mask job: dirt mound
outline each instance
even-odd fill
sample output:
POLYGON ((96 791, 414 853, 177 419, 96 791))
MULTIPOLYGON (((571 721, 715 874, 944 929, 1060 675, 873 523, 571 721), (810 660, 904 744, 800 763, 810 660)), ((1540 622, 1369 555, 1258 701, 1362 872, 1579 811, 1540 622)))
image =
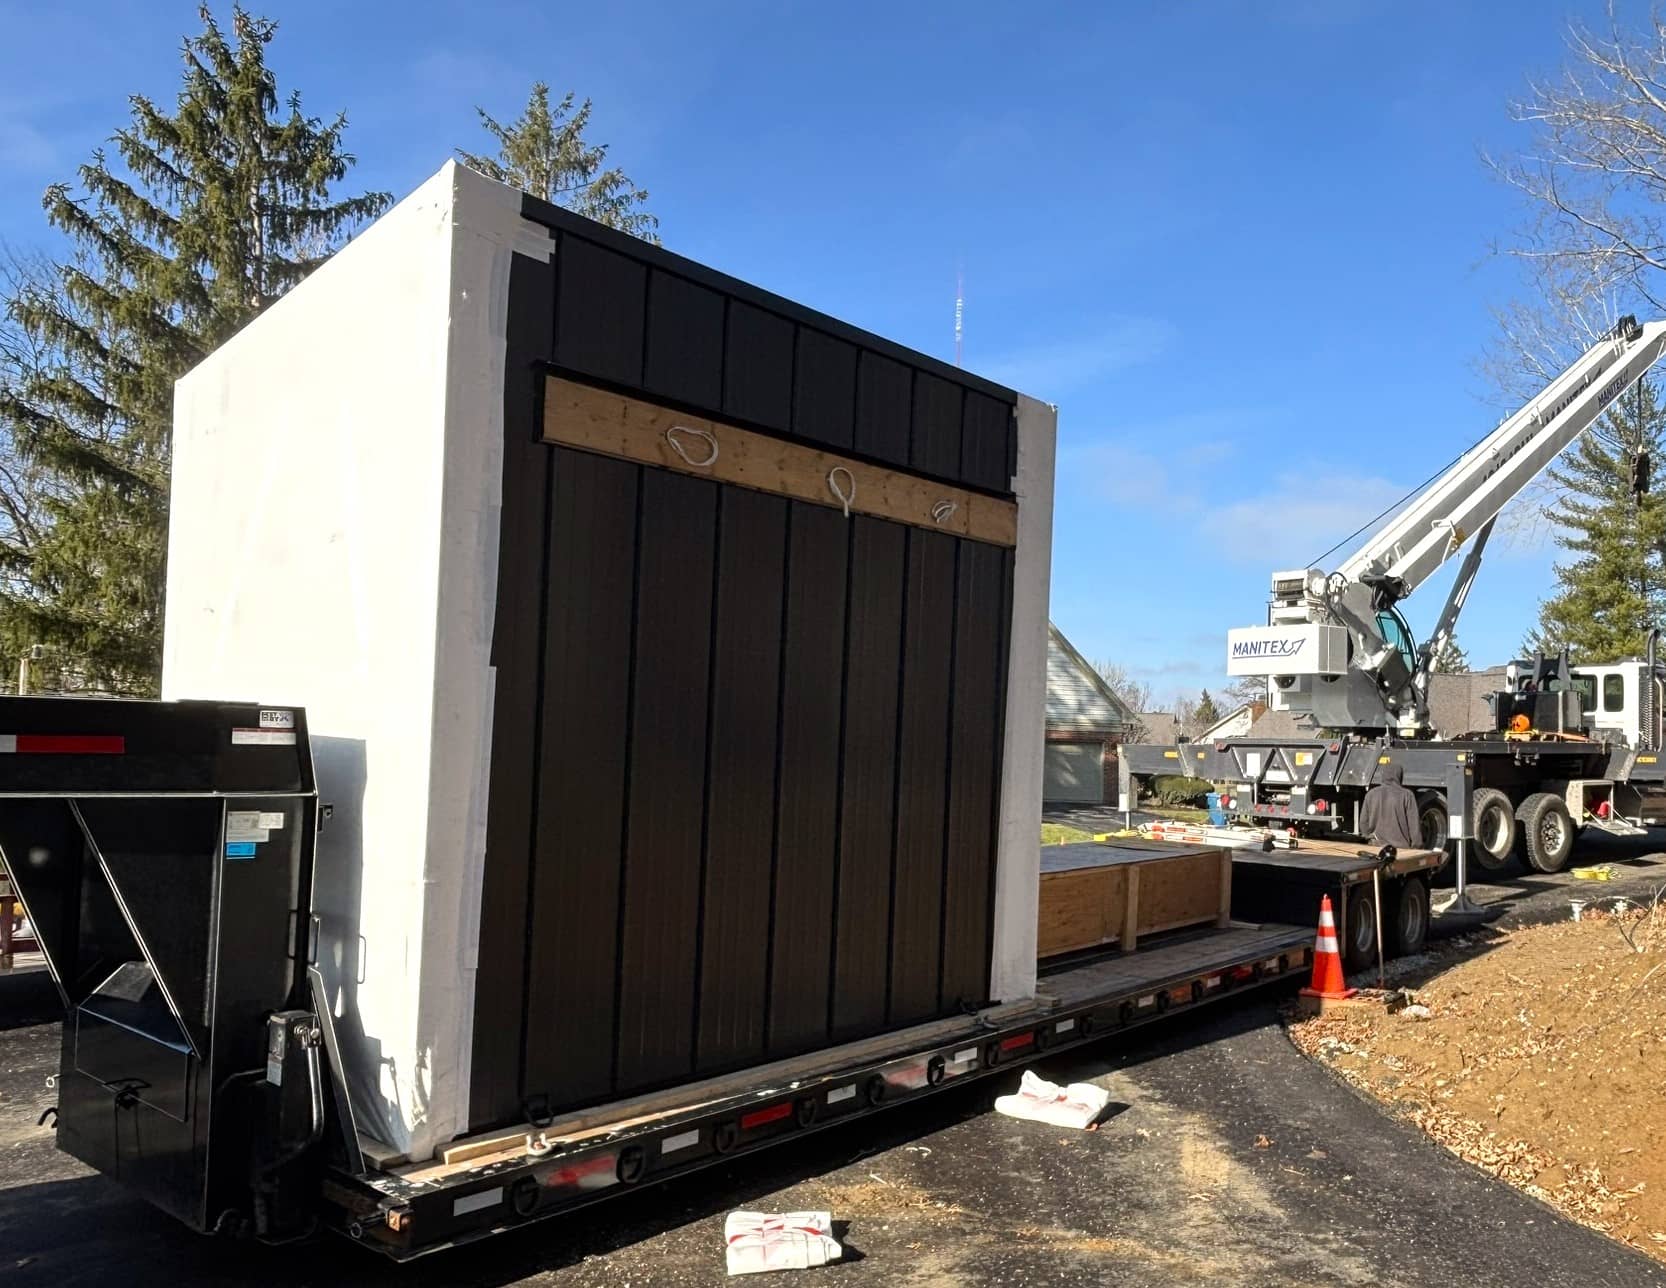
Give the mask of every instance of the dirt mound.
POLYGON ((1666 907, 1665 903, 1645 910, 1597 911, 1584 919, 1507 931, 1489 940, 1459 940, 1437 952, 1414 973, 1412 987, 1372 1005, 1292 1022, 1290 1032, 1299 1047, 1408 1118, 1453 1152, 1583 1222, 1666 1262, 1666 1098, 1666 907))

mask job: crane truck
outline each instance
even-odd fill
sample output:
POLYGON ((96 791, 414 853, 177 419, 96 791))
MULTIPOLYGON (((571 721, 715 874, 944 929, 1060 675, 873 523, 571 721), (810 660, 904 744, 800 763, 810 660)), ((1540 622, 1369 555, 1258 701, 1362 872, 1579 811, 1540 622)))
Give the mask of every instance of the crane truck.
MULTIPOLYGON (((1265 624, 1228 631, 1227 674, 1266 678, 1270 709, 1289 713, 1311 731, 1295 737, 1236 736, 1195 744, 1127 746, 1121 759, 1121 808, 1130 811, 1142 786, 1157 776, 1182 773, 1223 785, 1224 805, 1234 818, 1308 834, 1358 835, 1361 802, 1387 765, 1398 765, 1417 796, 1424 841, 1456 857, 1461 900, 1471 854, 1486 871, 1499 871, 1516 855, 1532 870, 1552 874, 1567 864, 1582 828, 1633 835, 1666 823, 1666 767, 1661 760, 1666 679, 1652 634, 1644 658, 1604 665, 1572 665, 1566 652, 1509 664, 1502 689, 1489 696, 1490 728, 1435 731, 1430 724, 1430 675, 1453 634, 1499 514, 1666 352, 1666 321, 1639 322, 1628 316, 1604 334, 1539 393, 1409 499, 1334 570, 1313 566, 1273 573, 1265 624), (1461 550, 1463 558, 1427 638, 1419 646, 1401 610, 1405 601, 1461 550)), ((1375 952, 1377 909, 1368 891, 1350 901, 1341 919, 1346 957, 1360 964, 1375 952)), ((1427 892, 1414 877, 1389 886, 1382 911, 1403 942, 1427 917, 1427 892)), ((1649 461, 1641 456, 1634 467, 1634 487, 1646 491, 1649 461)))

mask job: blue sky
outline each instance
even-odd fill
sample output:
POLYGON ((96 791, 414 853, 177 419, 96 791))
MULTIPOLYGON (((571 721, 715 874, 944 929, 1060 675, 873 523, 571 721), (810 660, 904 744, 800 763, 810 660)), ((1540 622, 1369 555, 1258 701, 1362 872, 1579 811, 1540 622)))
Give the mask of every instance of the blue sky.
MULTIPOLYGON (((349 112, 356 183, 404 194, 461 146, 481 146, 473 105, 512 117, 535 77, 595 98, 594 134, 651 194, 668 247, 938 356, 951 357, 955 265, 965 265, 965 365, 1061 406, 1052 616, 1086 655, 1120 660, 1164 695, 1221 683, 1226 628, 1261 621, 1268 572, 1306 563, 1492 426, 1504 409, 1475 366, 1493 331, 1490 311, 1519 291, 1512 265, 1494 252, 1526 214, 1479 157, 1528 142, 1506 111, 1529 77, 1561 66, 1569 17, 1602 18, 1596 6, 1538 2, 1456 5, 1415 0, 1278 0, 1158 5, 635 4, 272 3, 251 6, 283 23, 270 59, 313 113, 349 112)), ((37 197, 123 122, 128 92, 172 96, 180 35, 196 28, 195 5, 174 0, 48 6, 0 1, 0 240, 50 248, 37 197)), ((1476 664, 1513 655, 1547 582, 1551 549, 1521 536, 1497 539, 1459 633, 1476 664)), ((1433 619, 1445 574, 1409 603, 1414 628, 1433 619)))

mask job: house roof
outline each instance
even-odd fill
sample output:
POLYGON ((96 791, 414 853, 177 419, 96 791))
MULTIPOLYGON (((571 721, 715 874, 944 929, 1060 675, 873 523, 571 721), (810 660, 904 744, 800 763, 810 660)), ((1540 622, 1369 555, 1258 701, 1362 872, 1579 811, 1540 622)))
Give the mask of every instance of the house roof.
POLYGON ((1245 703, 1224 714, 1221 718, 1198 735, 1195 741, 1204 742, 1214 738, 1220 730, 1241 717, 1255 706, 1264 704, 1245 703))
POLYGON ((1142 737, 1148 744, 1173 745, 1177 743, 1181 732, 1177 716, 1170 712, 1141 712, 1139 720, 1143 730, 1142 737))
POLYGON ((1464 733, 1489 728, 1493 717, 1485 697, 1503 687, 1505 668, 1501 666, 1473 672, 1431 675, 1428 694, 1430 722, 1436 732, 1444 738, 1454 738, 1464 733))
POLYGON ((1049 622, 1046 699, 1046 729, 1076 732, 1121 734, 1135 724, 1132 714, 1097 671, 1070 643, 1057 626, 1049 622))
POLYGON ((1310 718, 1304 717, 1299 721, 1297 716, 1289 711, 1273 710, 1268 708, 1251 725, 1250 735, 1257 738, 1293 738, 1314 737, 1317 728, 1310 718))

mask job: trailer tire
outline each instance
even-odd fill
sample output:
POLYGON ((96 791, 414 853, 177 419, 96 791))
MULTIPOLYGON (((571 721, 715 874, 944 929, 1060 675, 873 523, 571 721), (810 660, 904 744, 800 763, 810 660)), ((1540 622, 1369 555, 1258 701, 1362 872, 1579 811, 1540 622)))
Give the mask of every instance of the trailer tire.
POLYGON ((1517 833, 1516 812, 1508 796, 1497 788, 1481 788, 1474 793, 1472 808, 1472 830, 1475 857, 1482 868, 1495 872, 1504 868, 1512 855, 1517 833))
POLYGON ((1375 962, 1377 949, 1376 911, 1374 896, 1368 884, 1362 884, 1348 891, 1341 946, 1344 966, 1347 971, 1358 971, 1375 962))
POLYGON ((1391 950, 1394 955, 1411 955, 1421 951, 1426 944, 1430 923, 1430 899, 1427 885, 1421 876, 1411 875, 1404 879, 1390 897, 1392 912, 1387 922, 1391 950))
POLYGON ((1536 793, 1524 799, 1517 813, 1523 858, 1529 867, 1540 873, 1551 874, 1560 871, 1571 857, 1576 833, 1569 810, 1561 797, 1552 793, 1536 793))

